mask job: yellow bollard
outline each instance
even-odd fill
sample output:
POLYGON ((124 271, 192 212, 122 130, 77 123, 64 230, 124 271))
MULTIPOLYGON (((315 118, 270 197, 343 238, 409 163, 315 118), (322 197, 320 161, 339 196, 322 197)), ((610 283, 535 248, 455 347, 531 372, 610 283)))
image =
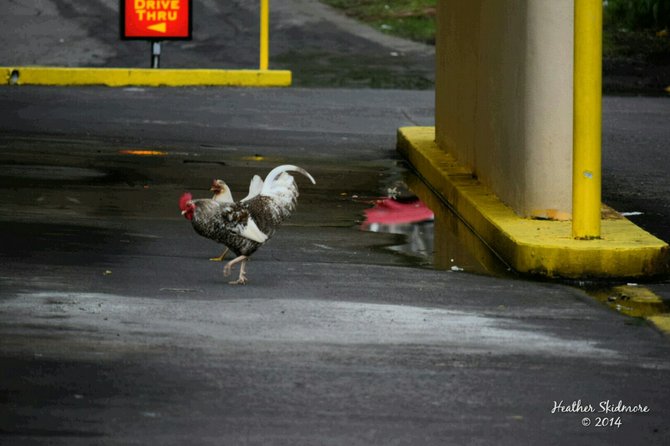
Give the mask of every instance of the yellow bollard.
POLYGON ((602 0, 574 0, 574 85, 573 89, 574 101, 573 132, 573 207, 572 236, 577 239, 593 239, 600 238, 601 224, 601 175, 602 113, 602 0))
POLYGON ((259 66, 260 70, 267 70, 269 66, 269 0, 261 0, 260 11, 260 62, 259 66))

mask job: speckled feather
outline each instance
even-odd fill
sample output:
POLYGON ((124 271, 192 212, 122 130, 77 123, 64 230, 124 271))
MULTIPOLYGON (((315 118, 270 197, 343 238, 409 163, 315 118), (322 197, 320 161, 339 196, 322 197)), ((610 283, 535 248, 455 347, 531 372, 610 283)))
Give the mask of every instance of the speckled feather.
POLYGON ((295 209, 298 196, 298 190, 294 178, 287 173, 283 173, 277 177, 269 194, 256 196, 243 202, 231 203, 220 203, 210 199, 197 199, 192 201, 196 208, 192 221, 193 226, 198 234, 223 244, 236 254, 248 256, 254 252, 263 244, 240 235, 245 228, 250 217, 262 232, 269 238, 273 235, 276 229, 295 209))

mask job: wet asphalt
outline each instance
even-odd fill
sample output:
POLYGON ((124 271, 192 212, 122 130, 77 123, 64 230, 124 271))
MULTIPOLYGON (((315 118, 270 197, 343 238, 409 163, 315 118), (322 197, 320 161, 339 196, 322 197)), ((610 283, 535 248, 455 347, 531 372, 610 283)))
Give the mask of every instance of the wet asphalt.
MULTIPOLYGON (((13 87, 0 89, 3 119, 0 140, 0 241, 2 301, 0 311, 2 388, 0 438, 6 444, 485 444, 590 444, 665 444, 670 434, 666 423, 670 343, 644 321, 622 316, 598 304, 582 290, 564 285, 473 273, 460 246, 449 252, 466 271, 433 270, 423 257, 388 248, 404 243, 403 235, 365 232, 358 229, 365 208, 408 172, 394 151, 394 132, 398 126, 432 124, 432 92, 355 90, 138 89, 13 87), (197 235, 179 214, 177 199, 184 190, 206 197, 212 177, 224 178, 240 198, 253 174, 264 174, 279 163, 299 164, 315 175, 317 185, 299 180, 301 194, 297 212, 250 261, 248 286, 229 286, 222 275, 222 264, 208 261, 220 248, 197 235), (599 413, 551 413, 555 402, 591 404, 596 409, 605 401, 650 407, 647 413, 619 413, 621 428, 582 426, 587 414, 595 425, 599 413), (133 155, 134 151, 155 151, 157 155, 133 155)), ((649 107, 666 105, 647 99, 649 107)))
MULTIPOLYGON (((603 444, 668 444, 670 345, 667 338, 643 320, 623 316, 603 306, 578 287, 517 277, 484 252, 464 226, 437 209, 435 225, 447 229, 434 238, 435 256, 410 250, 404 235, 360 231, 364 211, 400 180, 423 188, 395 153, 395 129, 403 125, 434 125, 432 91, 307 88, 273 89, 184 89, 2 87, 0 93, 0 443, 13 445, 240 444, 262 445, 603 444), (221 248, 197 235, 179 213, 177 201, 184 190, 204 198, 213 178, 224 178, 238 198, 245 195, 250 178, 283 163, 302 165, 318 180, 315 186, 299 178, 300 195, 297 212, 250 260, 247 286, 229 286, 213 257, 221 248), (631 408, 648 407, 645 413, 599 412, 621 401, 631 408), (551 412, 558 404, 582 412, 551 412)), ((667 174, 670 106, 665 98, 606 98, 604 105, 604 201, 618 210, 642 214, 630 218, 657 236, 669 240, 670 178, 667 174)), ((71 51, 39 53, 36 45, 21 47, 20 57, 72 57, 72 64, 87 64, 99 53, 99 65, 131 64, 130 51, 100 43, 94 31, 112 36, 113 27, 81 18, 111 15, 116 1, 42 3, 40 14, 24 13, 25 26, 59 23, 71 51)), ((275 28, 316 47, 319 28, 327 38, 322 43, 347 53, 348 23, 322 21, 322 11, 307 0, 301 14, 289 14, 297 1, 277 1, 275 28)), ((199 63, 221 47, 213 20, 228 17, 231 6, 247 12, 248 2, 205 3, 212 38, 191 42, 199 63)), ((359 54, 390 54, 398 49, 380 40, 371 44, 358 29, 354 36, 359 54)), ((662 280, 647 285, 668 300, 670 285, 662 280)), ((229 39, 245 36, 244 17, 229 39)))

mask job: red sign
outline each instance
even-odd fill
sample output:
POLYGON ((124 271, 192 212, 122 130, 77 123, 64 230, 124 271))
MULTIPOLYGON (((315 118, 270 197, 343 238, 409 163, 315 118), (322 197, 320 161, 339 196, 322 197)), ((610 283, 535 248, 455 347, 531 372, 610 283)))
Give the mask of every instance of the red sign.
POLYGON ((178 40, 183 39, 191 39, 192 21, 191 17, 192 5, 192 0, 121 0, 121 38, 126 39, 178 40))

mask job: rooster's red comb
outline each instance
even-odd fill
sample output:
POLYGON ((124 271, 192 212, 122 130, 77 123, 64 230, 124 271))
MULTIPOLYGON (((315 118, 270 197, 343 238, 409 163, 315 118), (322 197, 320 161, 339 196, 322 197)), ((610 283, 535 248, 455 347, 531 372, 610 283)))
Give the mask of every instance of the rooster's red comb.
POLYGON ((179 204, 180 209, 183 211, 187 209, 187 203, 192 200, 192 194, 188 192, 186 192, 180 197, 179 204))

